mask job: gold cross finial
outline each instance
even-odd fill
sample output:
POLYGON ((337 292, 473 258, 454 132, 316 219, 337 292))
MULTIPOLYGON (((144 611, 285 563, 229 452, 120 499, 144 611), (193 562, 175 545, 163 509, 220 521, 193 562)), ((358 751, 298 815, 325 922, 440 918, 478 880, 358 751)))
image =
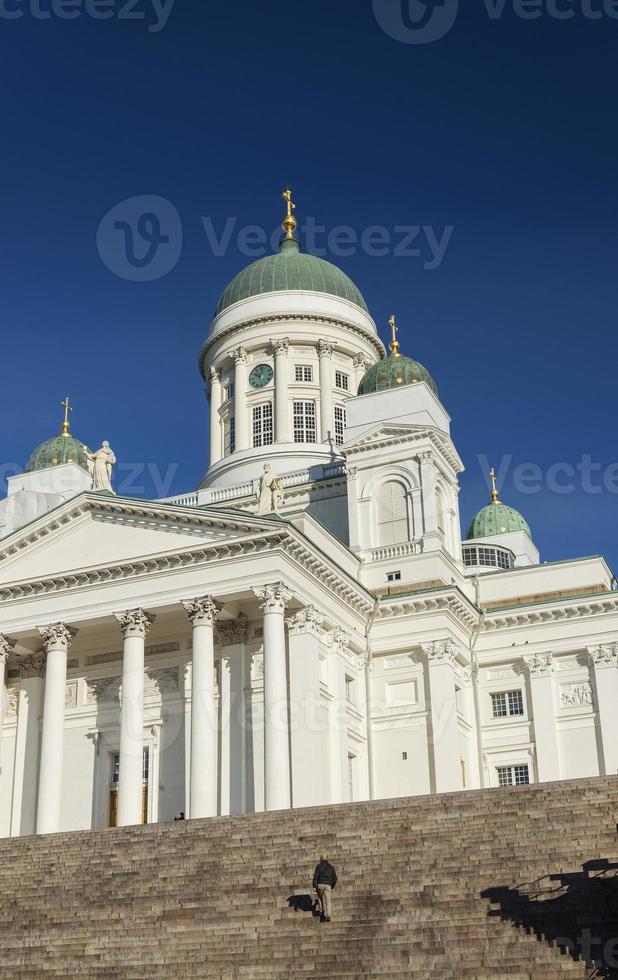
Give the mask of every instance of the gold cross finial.
POLYGON ((397 339, 398 331, 396 320, 396 316, 393 315, 389 318, 388 323, 391 329, 392 337, 390 348, 393 357, 400 357, 400 345, 397 339))
POLYGON ((495 469, 492 467, 490 471, 490 476, 492 483, 492 488, 491 497, 494 504, 499 502, 499 495, 497 487, 496 476, 495 469))
POLYGON ((282 195, 287 207, 287 213, 282 225, 283 230, 286 232, 286 240, 294 240, 294 232, 296 229, 298 223, 293 213, 296 209, 296 205, 292 202, 292 191, 288 188, 282 195))
POLYGON ((60 403, 64 410, 64 419, 62 425, 62 429, 61 434, 65 436, 69 435, 70 426, 69 417, 69 413, 74 410, 70 404, 69 398, 70 397, 66 396, 64 401, 60 403))

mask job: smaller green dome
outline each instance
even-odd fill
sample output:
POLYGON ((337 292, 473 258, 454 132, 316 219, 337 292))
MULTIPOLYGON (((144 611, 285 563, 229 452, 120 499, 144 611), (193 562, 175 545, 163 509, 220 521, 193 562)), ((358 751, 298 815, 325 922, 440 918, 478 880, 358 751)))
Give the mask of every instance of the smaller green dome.
POLYGON ((486 506, 476 514, 470 525, 467 536, 467 540, 480 539, 511 532, 523 531, 532 539, 531 529, 521 514, 515 509, 497 500, 486 506))
POLYGON ((438 388, 428 370, 420 363, 408 357, 401 355, 387 357, 375 364, 367 371, 360 384, 357 395, 363 395, 384 390, 397 388, 403 385, 415 384, 421 382, 427 383, 436 396, 439 397, 438 388))
POLYGON ((84 444, 72 435, 68 433, 59 435, 44 442, 36 448, 29 458, 26 468, 27 472, 42 470, 54 466, 73 462, 88 471, 88 462, 86 457, 84 444))

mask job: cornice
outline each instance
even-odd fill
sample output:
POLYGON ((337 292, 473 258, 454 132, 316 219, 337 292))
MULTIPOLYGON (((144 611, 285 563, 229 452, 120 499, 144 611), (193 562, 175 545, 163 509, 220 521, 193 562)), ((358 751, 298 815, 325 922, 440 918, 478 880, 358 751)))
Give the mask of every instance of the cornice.
MULTIPOLYGON (((88 568, 58 575, 0 585, 0 601, 16 600, 99 585, 118 580, 135 578, 155 572, 167 572, 190 567, 217 560, 225 560, 267 552, 274 548, 280 548, 304 571, 313 577, 346 605, 362 615, 368 613, 373 607, 371 595, 328 557, 313 546, 291 526, 286 524, 272 524, 267 529, 261 520, 248 521, 220 518, 205 511, 192 514, 187 508, 160 509, 161 517, 167 520, 170 516, 174 521, 240 529, 250 532, 245 536, 229 540, 216 540, 191 548, 123 561, 109 565, 88 568)), ((107 511, 127 510, 131 514, 142 512, 152 514, 150 509, 123 505, 121 501, 102 504, 86 500, 59 517, 37 533, 32 532, 14 544, 8 553, 13 554, 49 533, 52 528, 61 527, 69 523, 71 513, 77 516, 91 507, 107 511)))
POLYGON ((467 629, 472 629, 478 625, 480 613, 458 590, 446 587, 443 591, 416 594, 386 596, 381 598, 378 614, 378 619, 384 619, 398 617, 407 617, 424 613, 439 612, 448 612, 463 626, 467 629))
POLYGON ((484 630, 496 630, 524 626, 529 626, 601 615, 606 614, 618 614, 618 592, 613 593, 600 593, 585 599, 568 602, 557 602, 536 607, 532 605, 515 609, 487 612, 484 619, 484 630))
POLYGON ((166 523, 186 527, 208 527, 221 530, 235 530, 247 533, 255 533, 256 526, 264 531, 266 522, 248 513, 230 516, 207 509, 189 508, 171 504, 162 504, 155 501, 142 501, 126 498, 82 494, 27 526, 18 530, 0 543, 0 563, 10 558, 56 531, 68 525, 83 515, 90 514, 97 516, 127 516, 137 525, 166 523))
POLYGON ((243 329, 275 323, 308 322, 328 326, 337 326, 361 337, 372 345, 382 360, 386 355, 385 349, 380 339, 368 331, 339 317, 329 317, 321 314, 295 313, 287 314, 271 314, 248 318, 230 326, 205 341, 202 347, 199 358, 199 369, 205 381, 204 363, 212 347, 227 338, 243 329))
POLYGON ((346 459, 350 461, 368 452, 375 453, 376 450, 396 447, 400 445, 429 441, 433 447, 455 474, 464 471, 463 462, 455 450, 450 437, 431 427, 423 428, 412 427, 408 425, 394 426, 385 423, 382 427, 376 426, 373 430, 369 430, 354 441, 343 447, 346 459))

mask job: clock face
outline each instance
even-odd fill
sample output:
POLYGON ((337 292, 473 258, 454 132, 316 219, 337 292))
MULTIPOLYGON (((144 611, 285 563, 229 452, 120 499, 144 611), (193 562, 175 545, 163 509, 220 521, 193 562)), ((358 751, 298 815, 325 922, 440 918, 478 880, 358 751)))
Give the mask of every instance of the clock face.
POLYGON ((252 387, 257 388, 262 388, 269 384, 273 377, 273 370, 271 366, 267 364, 261 364, 254 367, 249 376, 249 381, 252 387))

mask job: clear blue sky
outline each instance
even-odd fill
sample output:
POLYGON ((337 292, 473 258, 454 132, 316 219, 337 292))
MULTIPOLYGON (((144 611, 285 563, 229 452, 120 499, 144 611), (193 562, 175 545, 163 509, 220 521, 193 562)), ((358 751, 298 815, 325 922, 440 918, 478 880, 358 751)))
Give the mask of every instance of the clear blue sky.
MULTIPOLYGON (((617 289, 617 147, 615 104, 618 19, 586 16, 584 0, 560 0, 574 17, 557 21, 541 3, 538 19, 519 18, 508 0, 499 18, 495 0, 465 0, 449 33, 433 43, 405 44, 379 27, 370 0, 230 2, 177 0, 160 31, 151 0, 138 0, 139 21, 118 16, 126 0, 107 0, 110 20, 93 19, 84 8, 56 8, 48 20, 49 0, 3 0, 0 29, 3 107, 1 403, 4 462, 23 465, 31 449, 58 428, 64 394, 74 401, 73 429, 89 446, 108 438, 122 463, 148 463, 162 474, 176 465, 169 493, 195 488, 206 466, 209 417, 196 359, 219 294, 229 279, 249 261, 233 238, 224 255, 214 255, 202 218, 220 235, 229 217, 272 231, 282 216, 281 191, 288 181, 296 192, 300 222, 308 215, 328 226, 349 225, 359 233, 381 224, 400 242, 395 226, 426 225, 439 237, 446 226, 455 226, 442 263, 428 270, 430 237, 420 237, 421 256, 330 255, 359 285, 386 340, 386 318, 398 312, 404 349, 431 369, 453 421, 453 437, 466 465, 461 499, 463 523, 489 498, 479 454, 499 465, 512 456, 502 497, 526 514, 545 560, 602 552, 617 567, 618 456, 615 437, 617 289), (154 281, 135 282, 111 273, 97 250, 97 228, 119 201, 152 194, 173 202, 182 222, 182 251, 172 272, 154 281), (591 485, 608 484, 597 494, 578 471, 569 494, 552 491, 552 465, 576 466, 588 457, 597 467, 591 485), (539 467, 538 493, 525 493, 514 470, 526 462, 539 467), (78 9, 81 15, 69 21, 57 14, 78 9)), ((375 0, 384 17, 400 16, 398 32, 407 38, 426 8, 418 1, 375 0)), ((153 480, 141 475, 133 489, 154 497, 153 480)), ((431 0, 424 19, 441 13, 431 0)))

